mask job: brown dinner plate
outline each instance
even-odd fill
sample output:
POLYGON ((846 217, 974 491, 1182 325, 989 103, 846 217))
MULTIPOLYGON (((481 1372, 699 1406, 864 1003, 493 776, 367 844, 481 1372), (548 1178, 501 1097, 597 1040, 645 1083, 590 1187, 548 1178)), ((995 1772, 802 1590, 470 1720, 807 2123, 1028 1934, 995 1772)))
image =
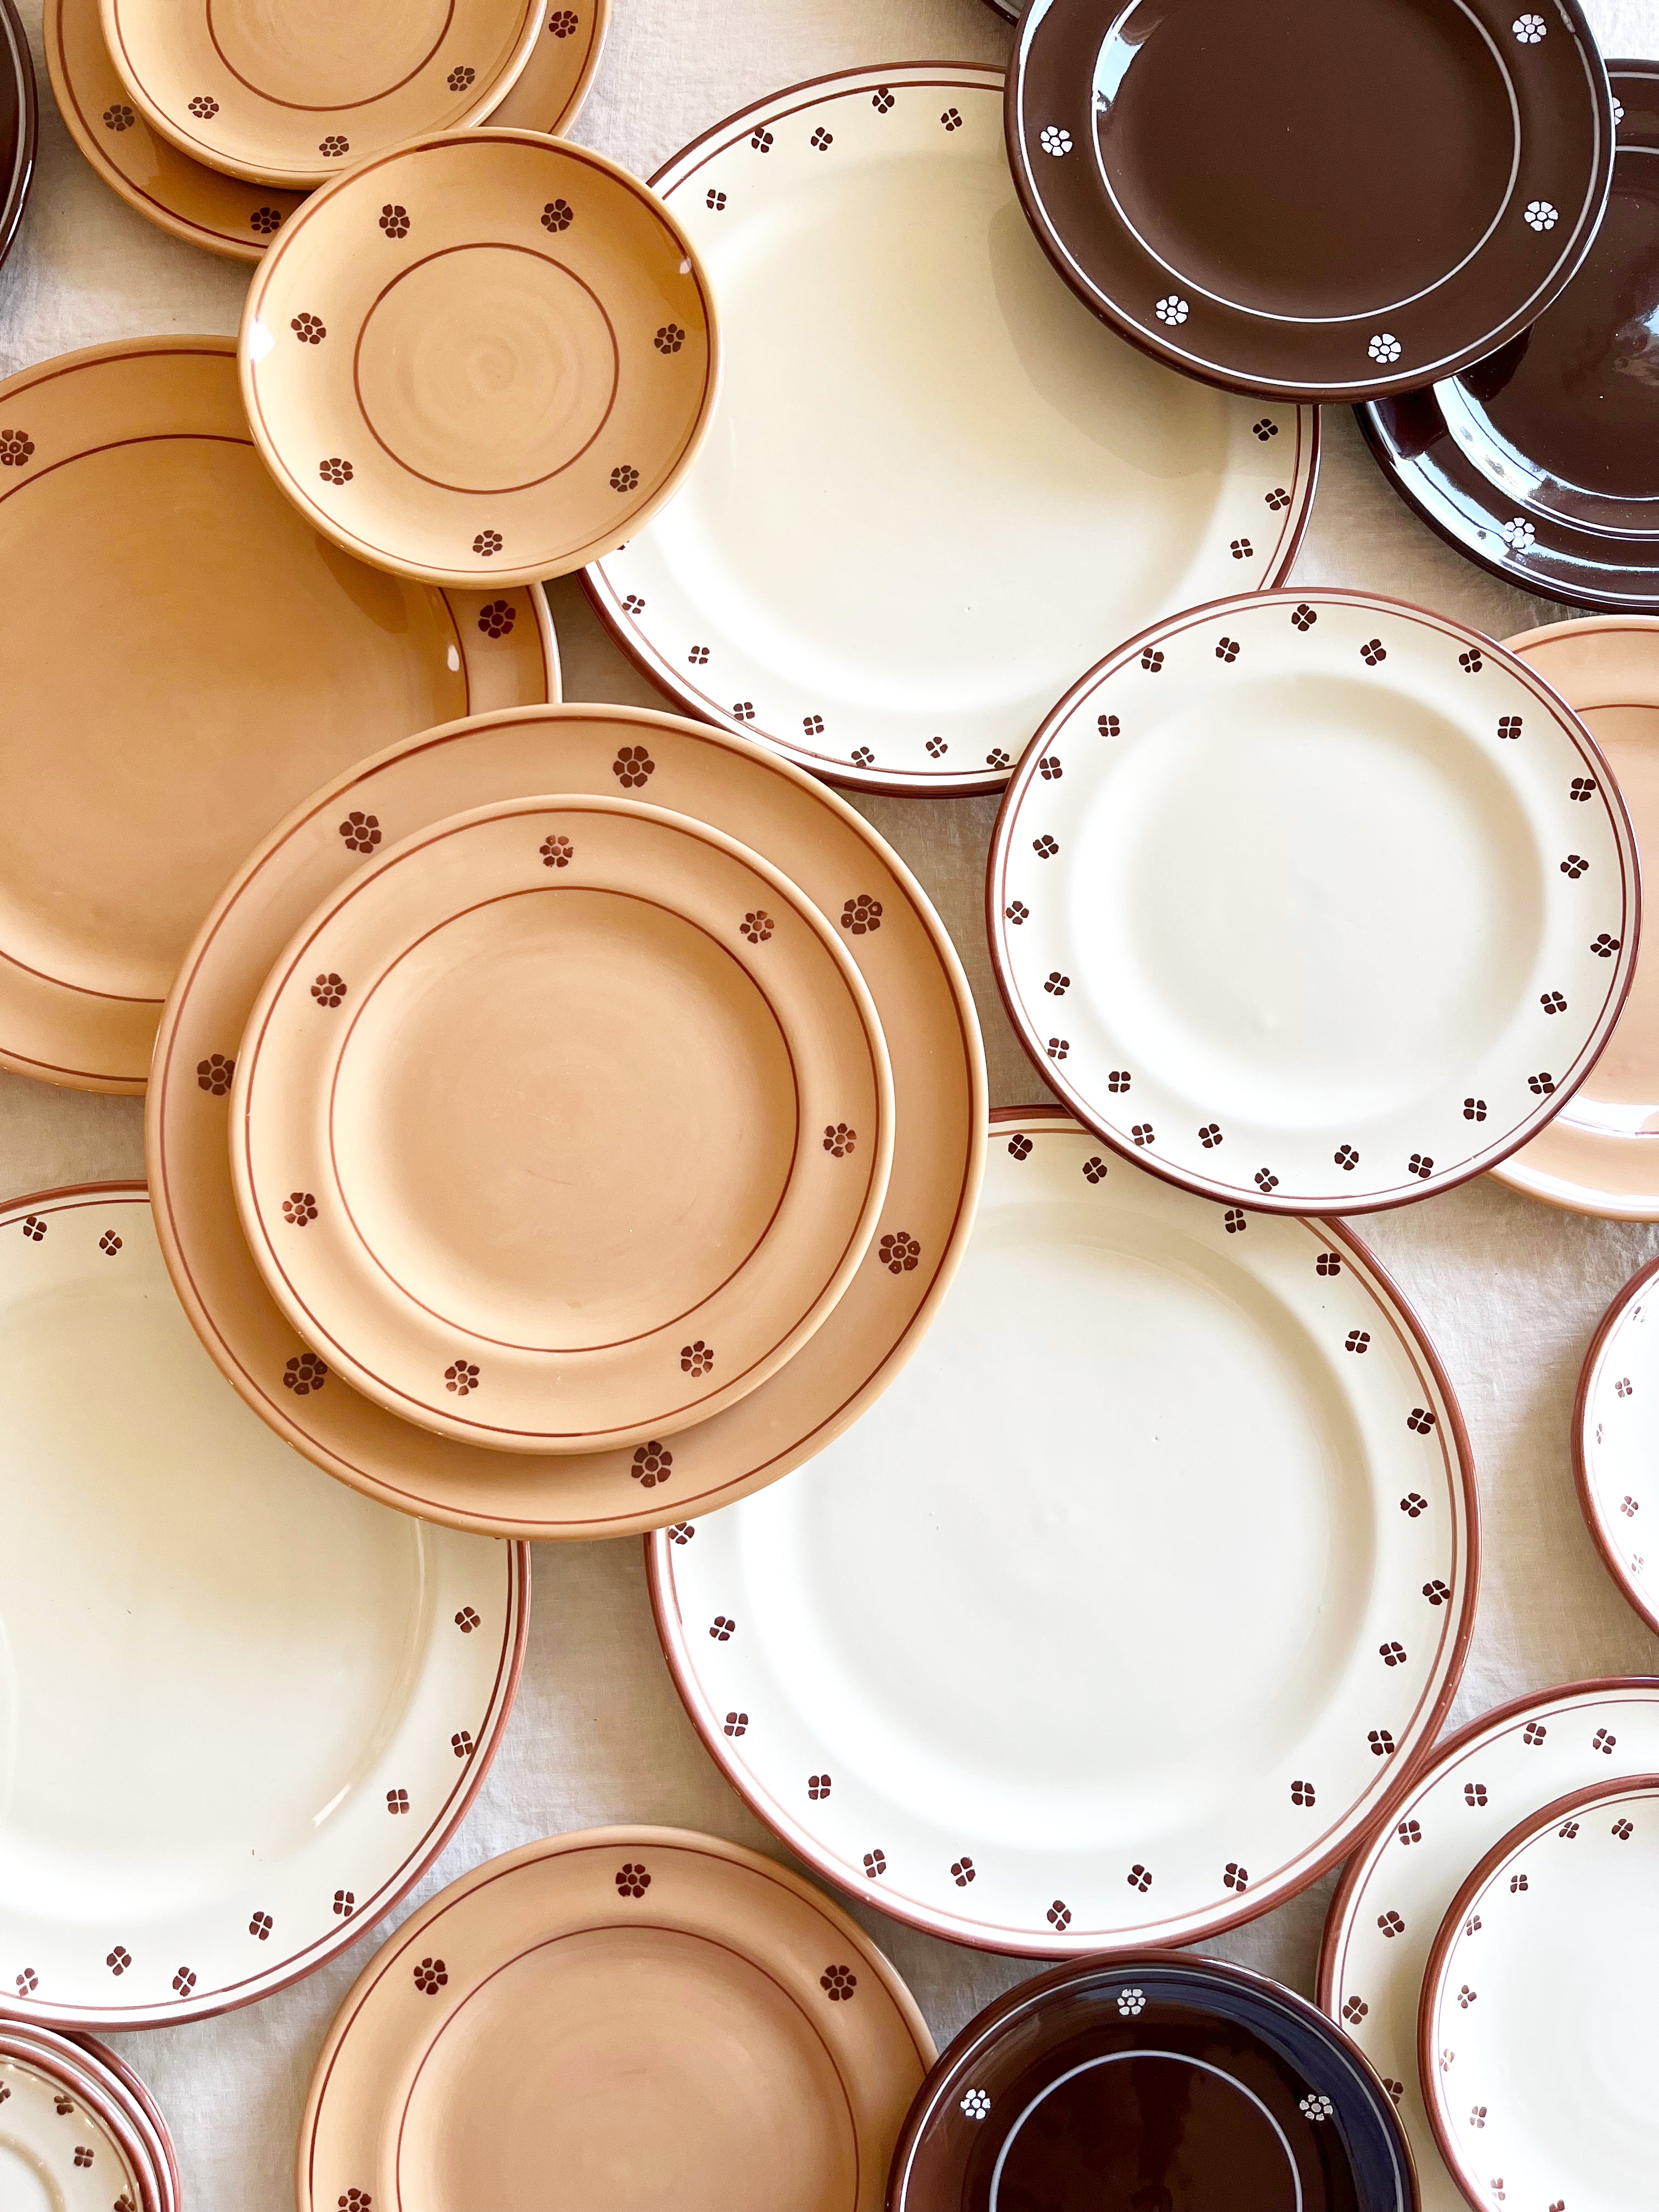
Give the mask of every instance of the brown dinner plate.
POLYGON ((1136 343, 1185 372, 1237 390, 1310 400, 1360 399, 1444 378, 1506 343, 1535 320, 1572 276, 1592 242, 1608 195, 1613 125, 1606 70, 1576 0, 1032 0, 1021 23, 1005 111, 1011 166, 1028 216, 1054 264, 1083 300, 1136 343))
POLYGON ((144 1089, 160 1005, 200 918, 240 858, 304 793, 371 747, 453 716, 557 698, 554 636, 540 587, 452 593, 400 582, 346 556, 307 526, 275 489, 249 436, 229 340, 195 336, 126 340, 60 357, 0 382, 0 597, 6 607, 6 671, 0 718, 0 1064, 61 1085, 131 1094, 144 1089))
POLYGON ((15 234, 33 177, 37 137, 37 99, 33 62, 28 41, 11 0, 0 0, 0 261, 3 260, 15 234))

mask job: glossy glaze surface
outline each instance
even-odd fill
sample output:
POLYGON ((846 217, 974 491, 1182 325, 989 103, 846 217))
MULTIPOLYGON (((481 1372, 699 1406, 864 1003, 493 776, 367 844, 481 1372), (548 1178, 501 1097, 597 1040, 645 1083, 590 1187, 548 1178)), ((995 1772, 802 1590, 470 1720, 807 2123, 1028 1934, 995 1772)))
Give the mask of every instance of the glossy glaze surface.
POLYGON ((28 42, 11 0, 0 0, 0 260, 3 260, 20 223, 33 177, 36 146, 38 112, 33 65, 28 42))
POLYGON ((1604 1562, 1627 1600, 1656 1633, 1659 1633, 1659 1561, 1652 1533, 1659 1520, 1659 1302, 1651 1292, 1659 1263, 1649 1263, 1623 1286, 1602 1318, 1584 1359, 1573 1413, 1572 1454, 1581 1509, 1604 1562))

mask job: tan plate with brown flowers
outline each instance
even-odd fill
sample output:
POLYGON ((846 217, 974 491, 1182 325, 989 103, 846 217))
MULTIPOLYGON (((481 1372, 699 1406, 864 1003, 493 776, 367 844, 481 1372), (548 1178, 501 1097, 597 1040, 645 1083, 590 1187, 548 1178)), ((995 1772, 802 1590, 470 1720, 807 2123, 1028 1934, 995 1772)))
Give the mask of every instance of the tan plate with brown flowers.
POLYGON ((954 1273, 973 1214, 984 1162, 985 1078, 979 1030, 966 980, 942 925, 901 860, 848 805, 796 767, 743 739, 666 714, 609 705, 483 715, 404 742, 322 788, 253 854, 231 881, 182 966, 160 1040, 146 1130, 158 1227, 175 1285, 197 1328, 235 1388, 287 1441, 334 1475, 407 1512, 494 1534, 569 1539, 643 1531, 763 1486, 815 1455, 878 1396, 920 1340, 954 1273), (398 1419, 356 1391, 296 1334, 270 1295, 243 1239, 231 1184, 227 1110, 239 1040, 272 963, 299 925, 375 851, 468 806, 547 791, 635 794, 719 829, 768 855, 838 927, 872 995, 891 1059, 896 1150, 876 1241, 826 1322, 778 1373, 727 1412, 630 1451, 527 1456, 460 1444, 398 1419))
POLYGON ((758 1854, 709 1835, 650 1826, 590 1830, 534 1843, 481 1865, 434 1898, 376 1956, 346 1998, 319 2053, 300 2133, 299 2212, 367 2212, 376 2203, 410 2212, 461 2212, 548 2203, 550 2175, 564 2212, 879 2212, 900 2124, 934 2056, 920 2009, 890 1964, 848 1916, 797 1875, 758 1854))
POLYGON ((46 1080, 110 1092, 143 1090, 160 1005, 199 920, 239 860, 310 788, 370 749, 451 716, 558 697, 557 659, 545 602, 538 588, 451 593, 391 580, 321 540, 275 491, 249 437, 229 341, 204 337, 129 340, 63 356, 0 383, 0 599, 6 610, 5 673, 0 709, 0 1064, 46 1080))
POLYGON ((839 931, 775 867, 709 825, 617 795, 520 799, 468 811, 417 831, 354 874, 307 921, 273 969, 245 1030, 231 1104, 232 1173, 248 1243, 271 1291, 306 1342, 389 1412, 464 1442, 520 1452, 576 1452, 635 1445, 713 1416, 775 1374, 828 1317, 867 1250, 886 1191, 892 1153, 892 1078, 875 1007, 839 931))
POLYGON ((428 582, 477 586, 564 574, 613 550, 669 499, 707 434, 719 380, 720 347, 707 277, 686 236, 655 195, 617 165, 583 148, 529 132, 489 130, 424 137, 360 164, 314 196, 285 228, 250 286, 238 344, 244 396, 255 437, 280 486, 313 524, 361 558, 428 582))
POLYGON ((160 133, 199 162, 261 182, 306 189, 322 184, 347 162, 359 162, 419 133, 460 129, 480 121, 501 100, 527 64, 544 21, 540 0, 362 0, 353 8, 323 0, 100 0, 100 19, 109 54, 134 103, 160 133))
MULTIPOLYGON (((42 33, 49 73, 63 119, 89 163, 106 184, 149 222, 209 251, 250 262, 258 260, 304 194, 230 175, 193 158, 159 133, 139 112, 109 56, 97 0, 46 0, 42 33)), ((502 125, 561 135, 585 102, 601 57, 611 0, 579 0, 573 7, 546 0, 544 23, 526 65, 490 118, 502 125)))

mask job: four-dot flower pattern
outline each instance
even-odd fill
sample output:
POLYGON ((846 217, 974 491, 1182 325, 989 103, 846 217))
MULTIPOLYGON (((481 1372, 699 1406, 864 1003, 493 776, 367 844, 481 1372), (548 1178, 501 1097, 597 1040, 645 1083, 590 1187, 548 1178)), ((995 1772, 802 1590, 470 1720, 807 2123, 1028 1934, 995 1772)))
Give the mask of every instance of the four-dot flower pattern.
POLYGON ((1054 1899, 1047 1908, 1045 1916, 1048 1923, 1059 1932, 1062 1932, 1070 1923, 1073 1917, 1070 1907, 1061 1899, 1054 1899))
POLYGON ((1034 1148, 1032 1139, 1022 1133, 1015 1135, 1009 1139, 1007 1149, 1009 1155, 1017 1162, 1023 1162, 1030 1157, 1034 1148))
POLYGON ((1231 1891, 1240 1893, 1245 1893, 1249 1886, 1248 1870, 1237 1862, 1227 1862, 1223 1876, 1224 1887, 1231 1891))
POLYGON ((569 203, 561 197, 545 204, 540 219, 543 227, 550 233, 558 234, 568 228, 574 220, 574 210, 569 203))
POLYGON ((47 1223, 39 1217, 32 1215, 25 1217, 21 1225, 25 1239, 37 1244, 43 1240, 47 1231, 47 1223))
POLYGON ((820 125, 813 131, 809 143, 812 149, 822 152, 827 151, 833 143, 833 135, 826 129, 820 125))
POLYGON ((623 1864, 615 1874, 615 1886, 620 1896, 635 1900, 643 1896, 651 1881, 651 1876, 643 1863, 629 1862, 623 1864))
POLYGON ((951 1863, 951 1872, 953 1881, 959 1887, 969 1886, 976 1878, 976 1869, 970 1856, 964 1856, 951 1863))
POLYGON ((123 1946, 118 1945, 106 1956, 106 1966, 115 1977, 119 1978, 131 1965, 131 1954, 123 1946))
POLYGON ((1301 1808, 1311 1808, 1316 1804, 1316 1791, 1314 1784, 1306 1780, 1293 1780, 1291 1785, 1291 1796, 1293 1805, 1301 1808))
POLYGON ((863 1866, 866 1877, 872 1880, 879 1878, 885 1871, 887 1863, 884 1853, 881 1849, 878 1848, 863 1855, 863 1866))
POLYGON ((410 1810, 410 1798, 407 1790, 401 1787, 395 1787, 386 1791, 386 1802, 388 1814, 393 1816, 407 1815, 410 1810))
POLYGON ((1587 803, 1598 788, 1596 780, 1591 776, 1579 775, 1573 778, 1570 785, 1570 799, 1576 803, 1587 803))
POLYGON ((251 1936, 262 1942, 269 1941, 274 1924, 272 1917, 266 1912, 259 1911, 254 1914, 249 1923, 248 1931, 251 1936))
POLYGON ((963 118, 958 109, 953 106, 942 112, 939 120, 947 132, 953 132, 963 126, 963 118))
POLYGON ((872 106, 878 114, 887 114, 896 104, 896 97, 888 87, 883 86, 877 88, 872 98, 872 106))
POLYGON ((857 1976, 847 1965, 831 1965, 820 1975, 820 1984, 832 2002, 849 2002, 854 1996, 857 1984, 857 1976))
POLYGON ((712 1623, 708 1632, 711 1639, 721 1643, 729 1642, 737 1625, 734 1619, 718 1613, 712 1623))
POLYGON ((482 1625, 480 1616, 471 1605, 465 1607, 454 1615, 454 1625, 465 1634, 471 1634, 482 1625))
POLYGON ((749 1724, 749 1717, 745 1711, 731 1710, 726 1714, 723 1724, 723 1732, 728 1738, 740 1738, 746 1734, 749 1724))
POLYGON ((809 1776, 807 1782, 807 1794, 810 1801, 816 1802, 829 1799, 832 1793, 832 1778, 828 1773, 817 1772, 809 1776))
POLYGON ((1497 734, 1500 740, 1510 741, 1518 740, 1522 734, 1523 725, 1522 717, 1516 714, 1508 714, 1499 718, 1497 726, 1497 734))

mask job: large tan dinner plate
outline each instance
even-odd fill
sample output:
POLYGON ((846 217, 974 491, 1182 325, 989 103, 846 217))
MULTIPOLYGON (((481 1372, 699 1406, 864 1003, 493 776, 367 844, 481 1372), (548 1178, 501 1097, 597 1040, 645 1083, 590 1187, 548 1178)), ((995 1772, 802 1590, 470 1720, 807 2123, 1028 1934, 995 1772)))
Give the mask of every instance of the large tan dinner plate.
POLYGON ((421 131, 463 128, 488 114, 526 67, 543 23, 539 0, 363 0, 351 8, 327 0, 100 0, 107 49, 135 104, 164 137, 208 166, 270 184, 304 188, 421 131))
POLYGON ((311 522, 349 551, 402 574, 469 586, 562 574, 616 549, 672 495, 708 429, 719 380, 720 352, 711 291, 693 246, 661 201, 618 165, 584 149, 533 132, 489 129, 422 137, 358 166, 313 196, 287 225, 250 286, 239 342, 243 392, 254 435, 279 485, 311 522))
POLYGON ((881 1393, 918 1343, 956 1269, 973 1214, 984 1160, 985 1078, 979 1029, 967 982, 942 925, 898 856, 848 805, 792 764, 744 740, 665 714, 616 706, 577 706, 476 717, 398 744, 316 793, 250 857, 228 886, 185 961, 163 1022, 146 1124, 158 1229, 175 1285, 192 1321, 235 1388, 288 1442, 338 1478, 422 1517, 501 1535, 594 1537, 647 1530, 766 1485, 819 1451, 881 1393), (896 1109, 893 1170, 874 1241, 832 1315, 786 1366, 736 1406, 673 1437, 609 1453, 525 1455, 465 1445, 397 1419, 350 1387, 293 1328, 270 1297, 243 1239, 231 1184, 228 1106, 240 1036, 271 965, 300 923, 380 849, 468 807, 547 792, 634 795, 705 823, 763 854, 830 919, 870 988, 890 1052, 896 1109))
POLYGON ((388 1411, 465 1443, 529 1453, 603 1450, 673 1433, 736 1402, 782 1366, 831 1312, 868 1249, 886 1190, 892 1152, 892 1083, 878 1015, 842 934, 779 871, 708 824, 620 797, 527 799, 471 811, 419 830, 349 878, 307 921, 274 968, 245 1031, 230 1109, 233 1178, 249 1245, 270 1290, 304 1340, 388 1411))
POLYGON ((425 2212, 879 2212, 898 2128, 934 2057, 921 2012, 890 1965, 848 1916, 796 1875, 754 1852, 708 1835, 651 1826, 591 1830, 534 1843, 480 1866, 433 1899, 380 1953, 347 1996, 319 2054, 299 2137, 299 2212, 368 2212, 371 2204, 425 2212))
POLYGON ((310 788, 368 750, 449 717, 558 697, 558 659, 540 588, 447 592, 399 582, 343 556, 306 526, 275 490, 249 437, 229 341, 195 336, 124 341, 61 357, 0 383, 0 591, 8 623, 0 738, 0 1065, 51 1081, 112 1092, 143 1090, 160 1005, 199 920, 242 855, 310 788))

